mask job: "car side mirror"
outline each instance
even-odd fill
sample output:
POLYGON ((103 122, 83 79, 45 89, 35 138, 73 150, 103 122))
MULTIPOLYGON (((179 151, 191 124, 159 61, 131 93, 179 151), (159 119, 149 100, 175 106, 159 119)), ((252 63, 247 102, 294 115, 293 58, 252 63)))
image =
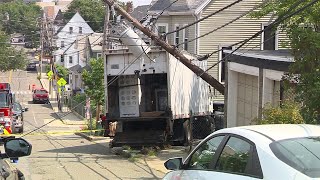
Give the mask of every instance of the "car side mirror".
POLYGON ((182 158, 180 157, 176 157, 178 158, 171 158, 167 160, 164 164, 164 166, 165 166, 167 170, 177 170, 181 169, 182 165, 182 158))
POLYGON ((28 108, 26 106, 23 110, 23 112, 29 111, 28 110, 28 108))
POLYGON ((32 147, 33 146, 24 139, 20 138, 15 138, 13 139, 7 139, 4 144, 4 147, 6 155, 10 158, 16 158, 25 156, 29 156, 31 153, 32 147))

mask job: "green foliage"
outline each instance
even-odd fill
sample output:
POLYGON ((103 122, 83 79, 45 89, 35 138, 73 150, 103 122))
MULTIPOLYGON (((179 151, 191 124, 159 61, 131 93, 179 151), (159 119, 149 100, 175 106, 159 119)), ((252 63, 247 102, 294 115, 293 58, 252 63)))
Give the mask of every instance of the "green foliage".
POLYGON ((66 80, 68 78, 69 70, 63 66, 59 65, 56 65, 56 68, 58 72, 58 76, 61 77, 62 77, 66 80))
POLYGON ((34 44, 34 46, 38 45, 39 38, 39 34, 36 32, 39 32, 38 19, 41 15, 41 8, 37 5, 34 3, 27 4, 22 1, 10 1, 12 2, 0 3, 0 19, 4 21, 0 21, 0 25, 2 30, 6 32, 7 34, 20 33, 25 35, 27 41, 32 41, 34 44), (9 19, 6 18, 8 17, 9 19))
POLYGON ((84 83, 87 87, 85 91, 88 96, 98 105, 100 105, 103 103, 104 99, 104 81, 103 83, 104 77, 104 70, 103 61, 100 57, 99 59, 91 59, 90 62, 91 71, 84 70, 82 74, 83 80, 84 83))
MULTIPOLYGON (((93 31, 98 32, 102 32, 103 30, 104 25, 105 9, 103 1, 99 0, 76 0, 72 1, 64 15, 67 19, 71 19, 73 15, 77 12, 81 13, 80 14, 84 19, 84 20, 88 21, 89 26, 91 27, 93 31)), ((117 1, 120 6, 126 10, 126 3, 119 1, 117 1)))
MULTIPOLYGON (((295 87, 296 97, 296 101, 302 103, 302 109, 301 114, 306 122, 307 123, 320 123, 320 71, 319 73, 320 65, 320 2, 317 2, 316 4, 300 13, 295 15, 284 21, 281 25, 286 31, 289 37, 293 55, 295 59, 295 63, 289 68, 289 74, 285 77, 289 82, 294 79, 297 84, 295 87)), ((273 0, 266 3, 261 10, 252 14, 253 17, 260 18, 270 13, 273 13, 278 16, 284 15, 289 8, 294 4, 298 2, 298 0, 273 0)), ((297 9, 311 2, 311 0, 307 0, 300 3, 297 9)))
POLYGON ((71 19, 73 15, 77 12, 81 13, 80 14, 84 19, 84 20, 88 21, 89 26, 96 32, 102 32, 104 26, 104 22, 105 10, 103 1, 99 0, 75 0, 70 3, 70 4, 67 11, 66 11, 64 15, 67 19, 71 19))
POLYGON ((304 120, 300 112, 300 105, 297 103, 290 101, 286 101, 288 102, 284 102, 282 106, 273 107, 270 104, 265 106, 263 110, 263 119, 258 120, 258 119, 255 120, 257 124, 299 124, 304 123, 304 120))
POLYGON ((86 98, 86 95, 84 94, 76 94, 76 95, 72 97, 72 100, 76 101, 77 103, 81 103, 85 102, 86 98))
MULTIPOLYGON (((27 63, 27 60, 26 55, 23 50, 17 50, 12 47, 9 46, 11 45, 4 43, 0 43, 0 71, 3 72, 11 70, 23 69, 27 63)), ((2 31, 0 31, 0 42, 7 42, 9 41, 9 37, 2 31)))

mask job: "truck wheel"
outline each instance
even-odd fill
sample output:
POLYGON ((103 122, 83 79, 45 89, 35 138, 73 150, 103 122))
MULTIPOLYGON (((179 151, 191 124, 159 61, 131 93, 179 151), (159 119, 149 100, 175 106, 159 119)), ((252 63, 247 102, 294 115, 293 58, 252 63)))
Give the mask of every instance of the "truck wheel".
POLYGON ((191 141, 191 128, 189 122, 191 120, 187 120, 183 123, 184 135, 184 146, 186 146, 190 145, 191 141))

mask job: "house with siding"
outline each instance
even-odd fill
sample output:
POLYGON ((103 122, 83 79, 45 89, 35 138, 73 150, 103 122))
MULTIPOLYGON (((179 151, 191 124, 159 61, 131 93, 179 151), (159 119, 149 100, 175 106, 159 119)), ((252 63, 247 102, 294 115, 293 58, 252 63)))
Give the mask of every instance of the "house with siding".
POLYGON ((54 54, 55 63, 61 65, 62 65, 67 68, 68 68, 72 67, 76 65, 81 65, 79 66, 83 67, 86 65, 86 61, 82 61, 80 55, 79 51, 77 47, 79 45, 75 42, 77 42, 79 37, 83 37, 84 38, 94 33, 94 32, 91 28, 81 16, 79 13, 76 13, 64 26, 59 28, 57 31, 55 35, 55 43, 58 50, 55 51, 54 54))
MULTIPOLYGON (((249 13, 263 2, 260 0, 244 0, 192 26, 177 32, 167 34, 166 38, 169 44, 174 45, 181 50, 185 50, 200 57, 205 55, 212 54, 208 59, 208 73, 224 84, 226 79, 225 62, 218 62, 227 56, 222 50, 233 50, 238 46, 230 46, 250 37, 259 31, 265 28, 277 18, 271 14, 260 19, 252 18, 249 13), (230 23, 223 27, 226 23, 230 23), (214 66, 213 69, 209 67, 214 66)), ((221 9, 234 2, 233 0, 180 0, 176 2, 172 0, 158 0, 153 2, 148 14, 154 18, 155 31, 161 34, 175 30, 209 15, 221 9), (160 17, 157 16, 163 11, 160 17)), ((275 30, 268 30, 242 47, 241 50, 251 51, 256 50, 275 50, 288 49, 281 45, 286 43, 288 39, 285 32, 281 29, 275 30)), ((221 102, 224 101, 224 96, 208 85, 210 92, 211 101, 221 102)), ((241 82, 250 76, 244 73, 237 78, 243 78, 241 82)), ((275 86, 277 91, 280 91, 279 82, 275 86)), ((251 116, 246 118, 252 118, 257 115, 257 111, 251 116)))

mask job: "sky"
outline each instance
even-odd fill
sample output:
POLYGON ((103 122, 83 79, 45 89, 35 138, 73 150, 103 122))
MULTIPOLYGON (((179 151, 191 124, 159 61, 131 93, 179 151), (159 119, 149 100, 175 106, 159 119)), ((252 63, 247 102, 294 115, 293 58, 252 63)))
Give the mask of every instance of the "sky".
POLYGON ((146 5, 150 4, 151 0, 121 0, 119 1, 125 2, 129 1, 133 1, 134 8, 135 7, 142 5, 146 5))

